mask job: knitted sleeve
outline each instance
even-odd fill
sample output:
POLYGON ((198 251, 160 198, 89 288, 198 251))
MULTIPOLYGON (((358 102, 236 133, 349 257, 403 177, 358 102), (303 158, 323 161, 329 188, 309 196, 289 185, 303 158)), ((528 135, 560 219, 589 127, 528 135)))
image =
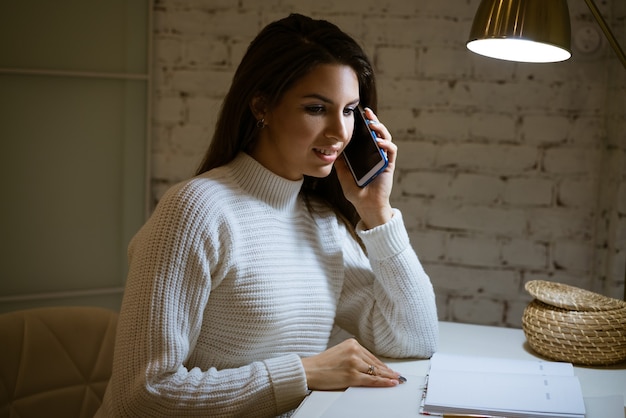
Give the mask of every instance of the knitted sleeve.
MULTIPOLYGON (((165 196, 149 221, 133 240, 130 247, 131 263, 118 329, 113 374, 99 416, 132 417, 219 416, 274 416, 295 408, 306 394, 305 374, 299 357, 294 354, 255 362, 237 368, 216 370, 213 366, 207 370, 187 367, 186 362, 200 332, 204 309, 212 289, 211 275, 216 259, 226 264, 230 262, 228 252, 213 242, 218 235, 221 240, 228 240, 228 230, 216 230, 210 212, 209 203, 188 200, 203 198, 183 189, 165 196)), ((212 202, 221 203, 219 196, 213 196, 212 202)))
POLYGON ((438 322, 434 291, 431 283, 410 243, 401 214, 398 210, 394 210, 394 216, 388 223, 369 230, 363 230, 361 225, 357 225, 357 232, 365 245, 367 252, 367 257, 353 239, 347 239, 345 247, 345 279, 338 306, 337 324, 356 336, 360 342, 378 355, 396 358, 406 358, 411 357, 428 358, 436 351, 438 343, 438 322))

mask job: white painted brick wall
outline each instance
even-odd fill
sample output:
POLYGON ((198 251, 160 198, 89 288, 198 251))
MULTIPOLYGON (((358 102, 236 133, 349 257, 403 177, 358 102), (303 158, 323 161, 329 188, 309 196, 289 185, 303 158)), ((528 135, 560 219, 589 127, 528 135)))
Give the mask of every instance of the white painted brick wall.
POLYGON ((502 200, 504 204, 512 206, 548 206, 553 202, 554 186, 552 179, 529 177, 524 177, 520 178, 511 178, 506 181, 502 196, 502 200))
MULTIPOLYGON (((435 285, 440 319, 485 324, 520 326, 522 311, 531 298, 522 287, 527 280, 544 279, 568 283, 623 298, 626 251, 626 74, 610 50, 589 59, 578 55, 564 64, 530 65, 496 61, 468 53, 464 45, 479 0, 454 1, 358 0, 308 2, 303 0, 156 0, 154 14, 154 113, 152 153, 152 181, 154 202, 174 183, 193 174, 209 142, 221 101, 229 86, 231 77, 249 42, 264 25, 295 11, 332 21, 359 40, 376 66, 379 84, 379 114, 393 134, 400 151, 392 203, 403 211, 412 242, 435 285)), ((621 40, 625 39, 626 7, 607 1, 599 5, 621 40)), ((570 2, 573 25, 591 18, 583 2, 570 2)))
POLYGON ((509 266, 516 268, 522 268, 538 270, 546 270, 550 265, 550 261, 549 257, 550 253, 549 245, 547 242, 533 241, 526 239, 516 238, 510 239, 508 238, 503 240, 501 249, 502 265, 509 266))

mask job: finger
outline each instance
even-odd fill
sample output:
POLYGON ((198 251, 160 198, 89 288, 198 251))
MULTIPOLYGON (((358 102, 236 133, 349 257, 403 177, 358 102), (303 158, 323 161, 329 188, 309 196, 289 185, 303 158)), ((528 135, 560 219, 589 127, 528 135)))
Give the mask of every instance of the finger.
POLYGON ((382 378, 393 379, 397 380, 400 374, 389 367, 370 353, 367 353, 371 355, 365 360, 366 364, 363 370, 365 374, 372 376, 377 376, 382 378))
POLYGON ((370 121, 369 128, 376 134, 377 138, 380 138, 388 141, 392 141, 392 136, 391 134, 384 124, 380 123, 381 122, 370 121))
POLYGON ((368 367, 367 371, 365 373, 371 376, 375 376, 377 371, 376 368, 376 366, 372 364, 369 364, 368 367))
POLYGON ((401 383, 399 374, 395 374, 391 376, 382 375, 377 367, 373 365, 369 365, 366 372, 361 374, 360 382, 358 384, 361 386, 384 387, 395 386, 401 383))
POLYGON ((391 134, 384 124, 382 124, 378 118, 370 108, 366 108, 366 116, 369 121, 369 125, 371 129, 375 132, 378 137, 392 142, 392 136, 391 134))
POLYGON ((379 123, 379 120, 377 116, 373 111, 371 108, 367 107, 364 110, 367 119, 376 123, 379 123))
POLYGON ((352 348, 356 350, 355 354, 356 362, 352 364, 359 372, 362 379, 365 378, 365 381, 383 383, 389 380, 395 380, 397 382, 400 375, 389 367, 372 353, 355 340, 351 340, 354 344, 352 348), (360 357, 360 361, 356 359, 356 358, 360 357))
POLYGON ((378 138, 377 141, 378 146, 386 152, 395 154, 397 151, 397 145, 390 141, 382 138, 378 138))
MULTIPOLYGON (((377 143, 378 147, 384 152, 387 159, 392 167, 396 160, 397 154, 397 146, 393 143, 387 140, 378 138, 377 143)), ((391 169, 391 167, 387 168, 391 169)))

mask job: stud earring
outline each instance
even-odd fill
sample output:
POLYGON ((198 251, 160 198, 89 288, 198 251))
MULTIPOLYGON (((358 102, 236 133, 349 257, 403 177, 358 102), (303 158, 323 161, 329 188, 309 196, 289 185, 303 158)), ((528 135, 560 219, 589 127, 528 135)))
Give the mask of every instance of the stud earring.
POLYGON ((265 123, 264 118, 263 118, 259 120, 258 120, 256 124, 257 128, 262 129, 266 126, 265 123))

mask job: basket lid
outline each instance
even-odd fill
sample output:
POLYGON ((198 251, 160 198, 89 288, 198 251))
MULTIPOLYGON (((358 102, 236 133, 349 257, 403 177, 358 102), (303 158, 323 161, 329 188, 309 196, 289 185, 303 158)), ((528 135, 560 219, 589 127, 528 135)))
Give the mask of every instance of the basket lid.
POLYGON ((626 307, 626 303, 622 301, 580 288, 560 283, 538 280, 534 280, 526 283, 525 288, 529 293, 537 299, 545 303, 558 307, 571 310, 584 311, 609 311, 626 307))

